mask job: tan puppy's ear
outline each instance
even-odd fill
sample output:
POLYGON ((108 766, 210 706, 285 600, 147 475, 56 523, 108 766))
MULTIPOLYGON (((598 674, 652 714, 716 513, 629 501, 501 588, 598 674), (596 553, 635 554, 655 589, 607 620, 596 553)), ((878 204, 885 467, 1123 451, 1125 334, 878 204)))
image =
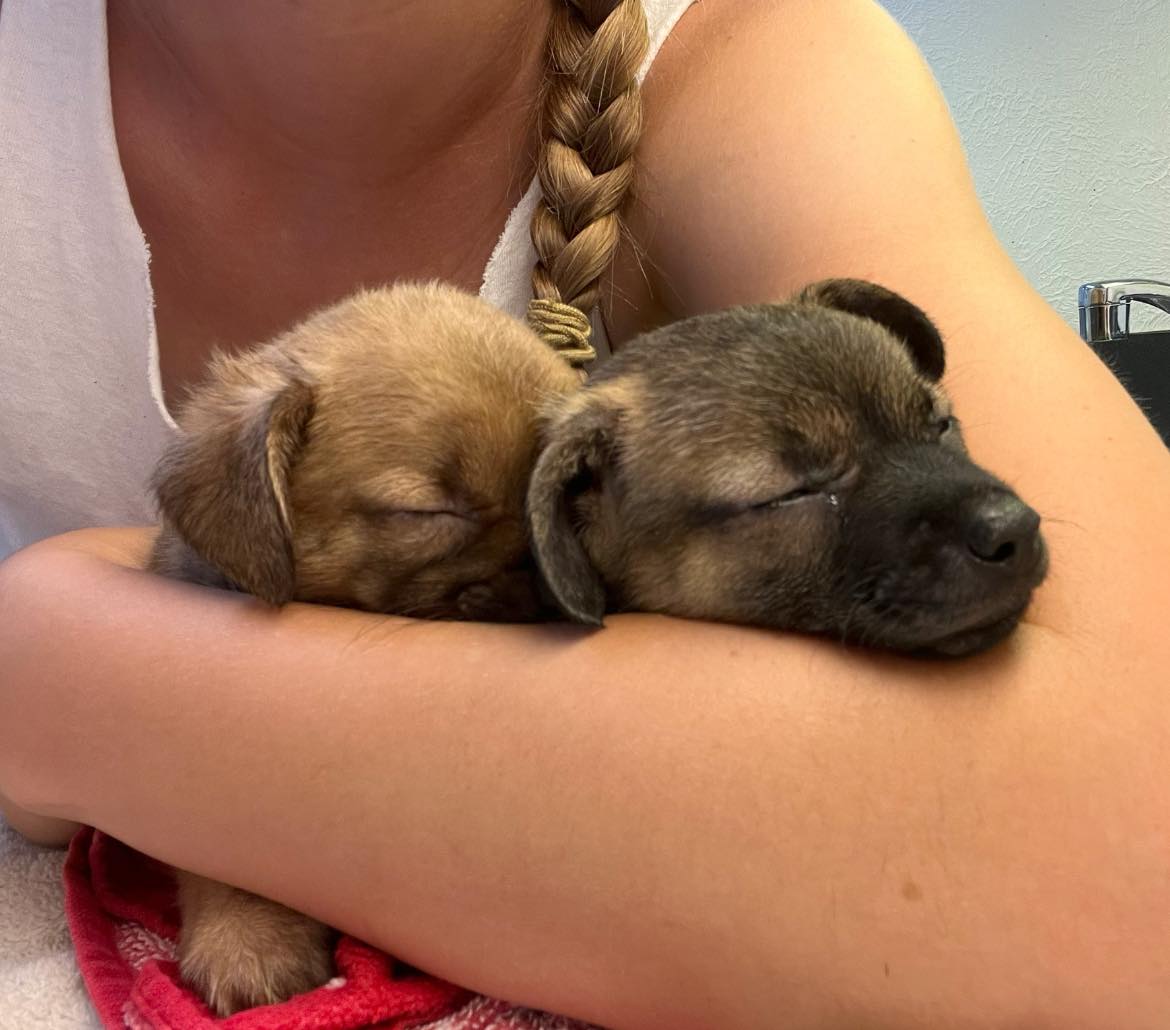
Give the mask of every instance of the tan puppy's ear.
POLYGON ((546 584, 562 612, 578 623, 601 627, 607 598, 604 585, 586 552, 573 519, 571 490, 585 478, 599 476, 613 459, 616 410, 588 388, 572 396, 566 410, 546 429, 546 442, 532 474, 527 497, 528 520, 534 557, 546 584))
POLYGON ((313 407, 313 390, 303 382, 286 379, 278 383, 223 382, 197 395, 182 419, 186 434, 165 453, 151 481, 161 513, 190 547, 241 589, 271 604, 280 605, 292 600, 295 580, 291 522, 287 504, 288 473, 304 445, 313 407))
POLYGON ((901 295, 870 282, 854 279, 829 279, 807 286, 797 297, 797 301, 817 304, 869 319, 883 326, 904 342, 919 372, 931 382, 939 382, 945 369, 945 349, 940 333, 928 316, 919 308, 901 295))

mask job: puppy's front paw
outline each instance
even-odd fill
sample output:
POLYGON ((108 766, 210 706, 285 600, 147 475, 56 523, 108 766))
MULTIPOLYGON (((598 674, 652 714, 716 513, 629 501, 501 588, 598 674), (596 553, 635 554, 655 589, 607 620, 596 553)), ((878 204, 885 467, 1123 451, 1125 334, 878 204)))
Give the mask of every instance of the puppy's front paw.
POLYGON ((179 962, 182 978, 201 995, 216 1014, 224 1016, 252 1007, 277 1003, 325 984, 333 976, 329 929, 313 919, 252 894, 186 874, 181 880, 180 901, 183 923, 179 946, 179 962))
POLYGON ((181 949, 180 968, 184 980, 195 989, 217 1015, 224 1017, 249 1008, 282 1002, 297 994, 312 990, 327 982, 333 973, 329 949, 323 945, 260 954, 240 945, 224 947, 221 942, 213 943, 195 936, 190 945, 181 949))

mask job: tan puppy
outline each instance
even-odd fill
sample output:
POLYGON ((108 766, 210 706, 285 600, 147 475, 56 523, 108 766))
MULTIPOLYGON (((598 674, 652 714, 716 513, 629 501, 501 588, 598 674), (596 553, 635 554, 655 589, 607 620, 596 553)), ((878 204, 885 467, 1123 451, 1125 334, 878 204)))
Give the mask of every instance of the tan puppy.
MULTIPOLYGON (((524 514, 525 492, 538 447, 538 410, 552 397, 578 388, 578 376, 525 326, 478 299, 448 287, 406 286, 363 293, 321 312, 269 344, 235 357, 219 357, 180 415, 183 436, 162 459, 153 481, 164 522, 151 567, 174 578, 245 591, 275 605, 296 600, 333 603, 381 612, 448 618, 531 620, 542 612, 528 549, 524 514)), ((275 1002, 325 983, 331 974, 329 930, 315 921, 257 896, 187 873, 180 873, 181 972, 219 1014, 275 1002)))

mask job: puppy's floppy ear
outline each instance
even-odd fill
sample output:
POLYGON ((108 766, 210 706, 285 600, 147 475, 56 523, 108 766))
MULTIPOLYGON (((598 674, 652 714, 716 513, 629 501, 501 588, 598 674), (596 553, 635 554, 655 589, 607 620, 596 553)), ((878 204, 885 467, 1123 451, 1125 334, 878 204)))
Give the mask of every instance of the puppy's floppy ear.
POLYGON ((583 477, 599 475, 613 459, 617 410, 600 392, 584 388, 569 397, 563 409, 551 419, 545 435, 546 442, 531 476, 527 498, 528 517, 533 553, 542 576, 562 611, 576 622, 601 627, 607 598, 604 585, 586 552, 573 519, 571 490, 583 477))
MULTIPOLYGON (((151 480, 161 513, 190 547, 241 589, 271 604, 282 605, 292 599, 295 582, 292 529, 287 503, 288 474, 306 439, 307 427, 313 412, 313 390, 302 381, 284 376, 263 383, 249 382, 236 375, 231 382, 221 381, 198 393, 183 414, 184 436, 166 451, 151 480)), ((226 381, 231 370, 231 361, 222 362, 215 371, 226 381)))
POLYGON ((920 373, 933 383, 940 380, 945 369, 945 350, 939 331, 923 311, 901 295, 875 284, 855 279, 828 279, 808 286, 798 295, 797 300, 821 305, 870 319, 882 325, 903 341, 920 373))

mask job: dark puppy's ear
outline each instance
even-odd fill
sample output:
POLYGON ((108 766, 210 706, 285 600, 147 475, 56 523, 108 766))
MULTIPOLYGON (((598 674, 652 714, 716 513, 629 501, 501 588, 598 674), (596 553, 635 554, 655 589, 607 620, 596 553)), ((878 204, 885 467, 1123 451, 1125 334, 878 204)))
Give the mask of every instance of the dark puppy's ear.
POLYGON ((313 408, 313 391, 307 384, 293 380, 266 389, 245 383, 213 386, 195 397, 183 420, 188 432, 163 455, 152 481, 161 513, 193 550, 241 589, 275 606, 292 600, 295 575, 287 491, 289 472, 304 443, 313 408))
POLYGON ((807 286, 798 296, 796 300, 818 304, 870 319, 882 325, 904 342, 921 374, 933 383, 939 381, 945 369, 945 350, 939 331, 922 310, 899 294, 872 283, 855 279, 829 279, 807 286))
POLYGON ((573 520, 572 489, 583 477, 599 476, 612 460, 617 410, 598 393, 587 388, 569 397, 566 411, 553 417, 546 432, 546 440, 531 477, 527 498, 528 520, 534 558, 545 582, 561 610, 576 622, 601 627, 607 598, 604 585, 585 550, 573 520))

